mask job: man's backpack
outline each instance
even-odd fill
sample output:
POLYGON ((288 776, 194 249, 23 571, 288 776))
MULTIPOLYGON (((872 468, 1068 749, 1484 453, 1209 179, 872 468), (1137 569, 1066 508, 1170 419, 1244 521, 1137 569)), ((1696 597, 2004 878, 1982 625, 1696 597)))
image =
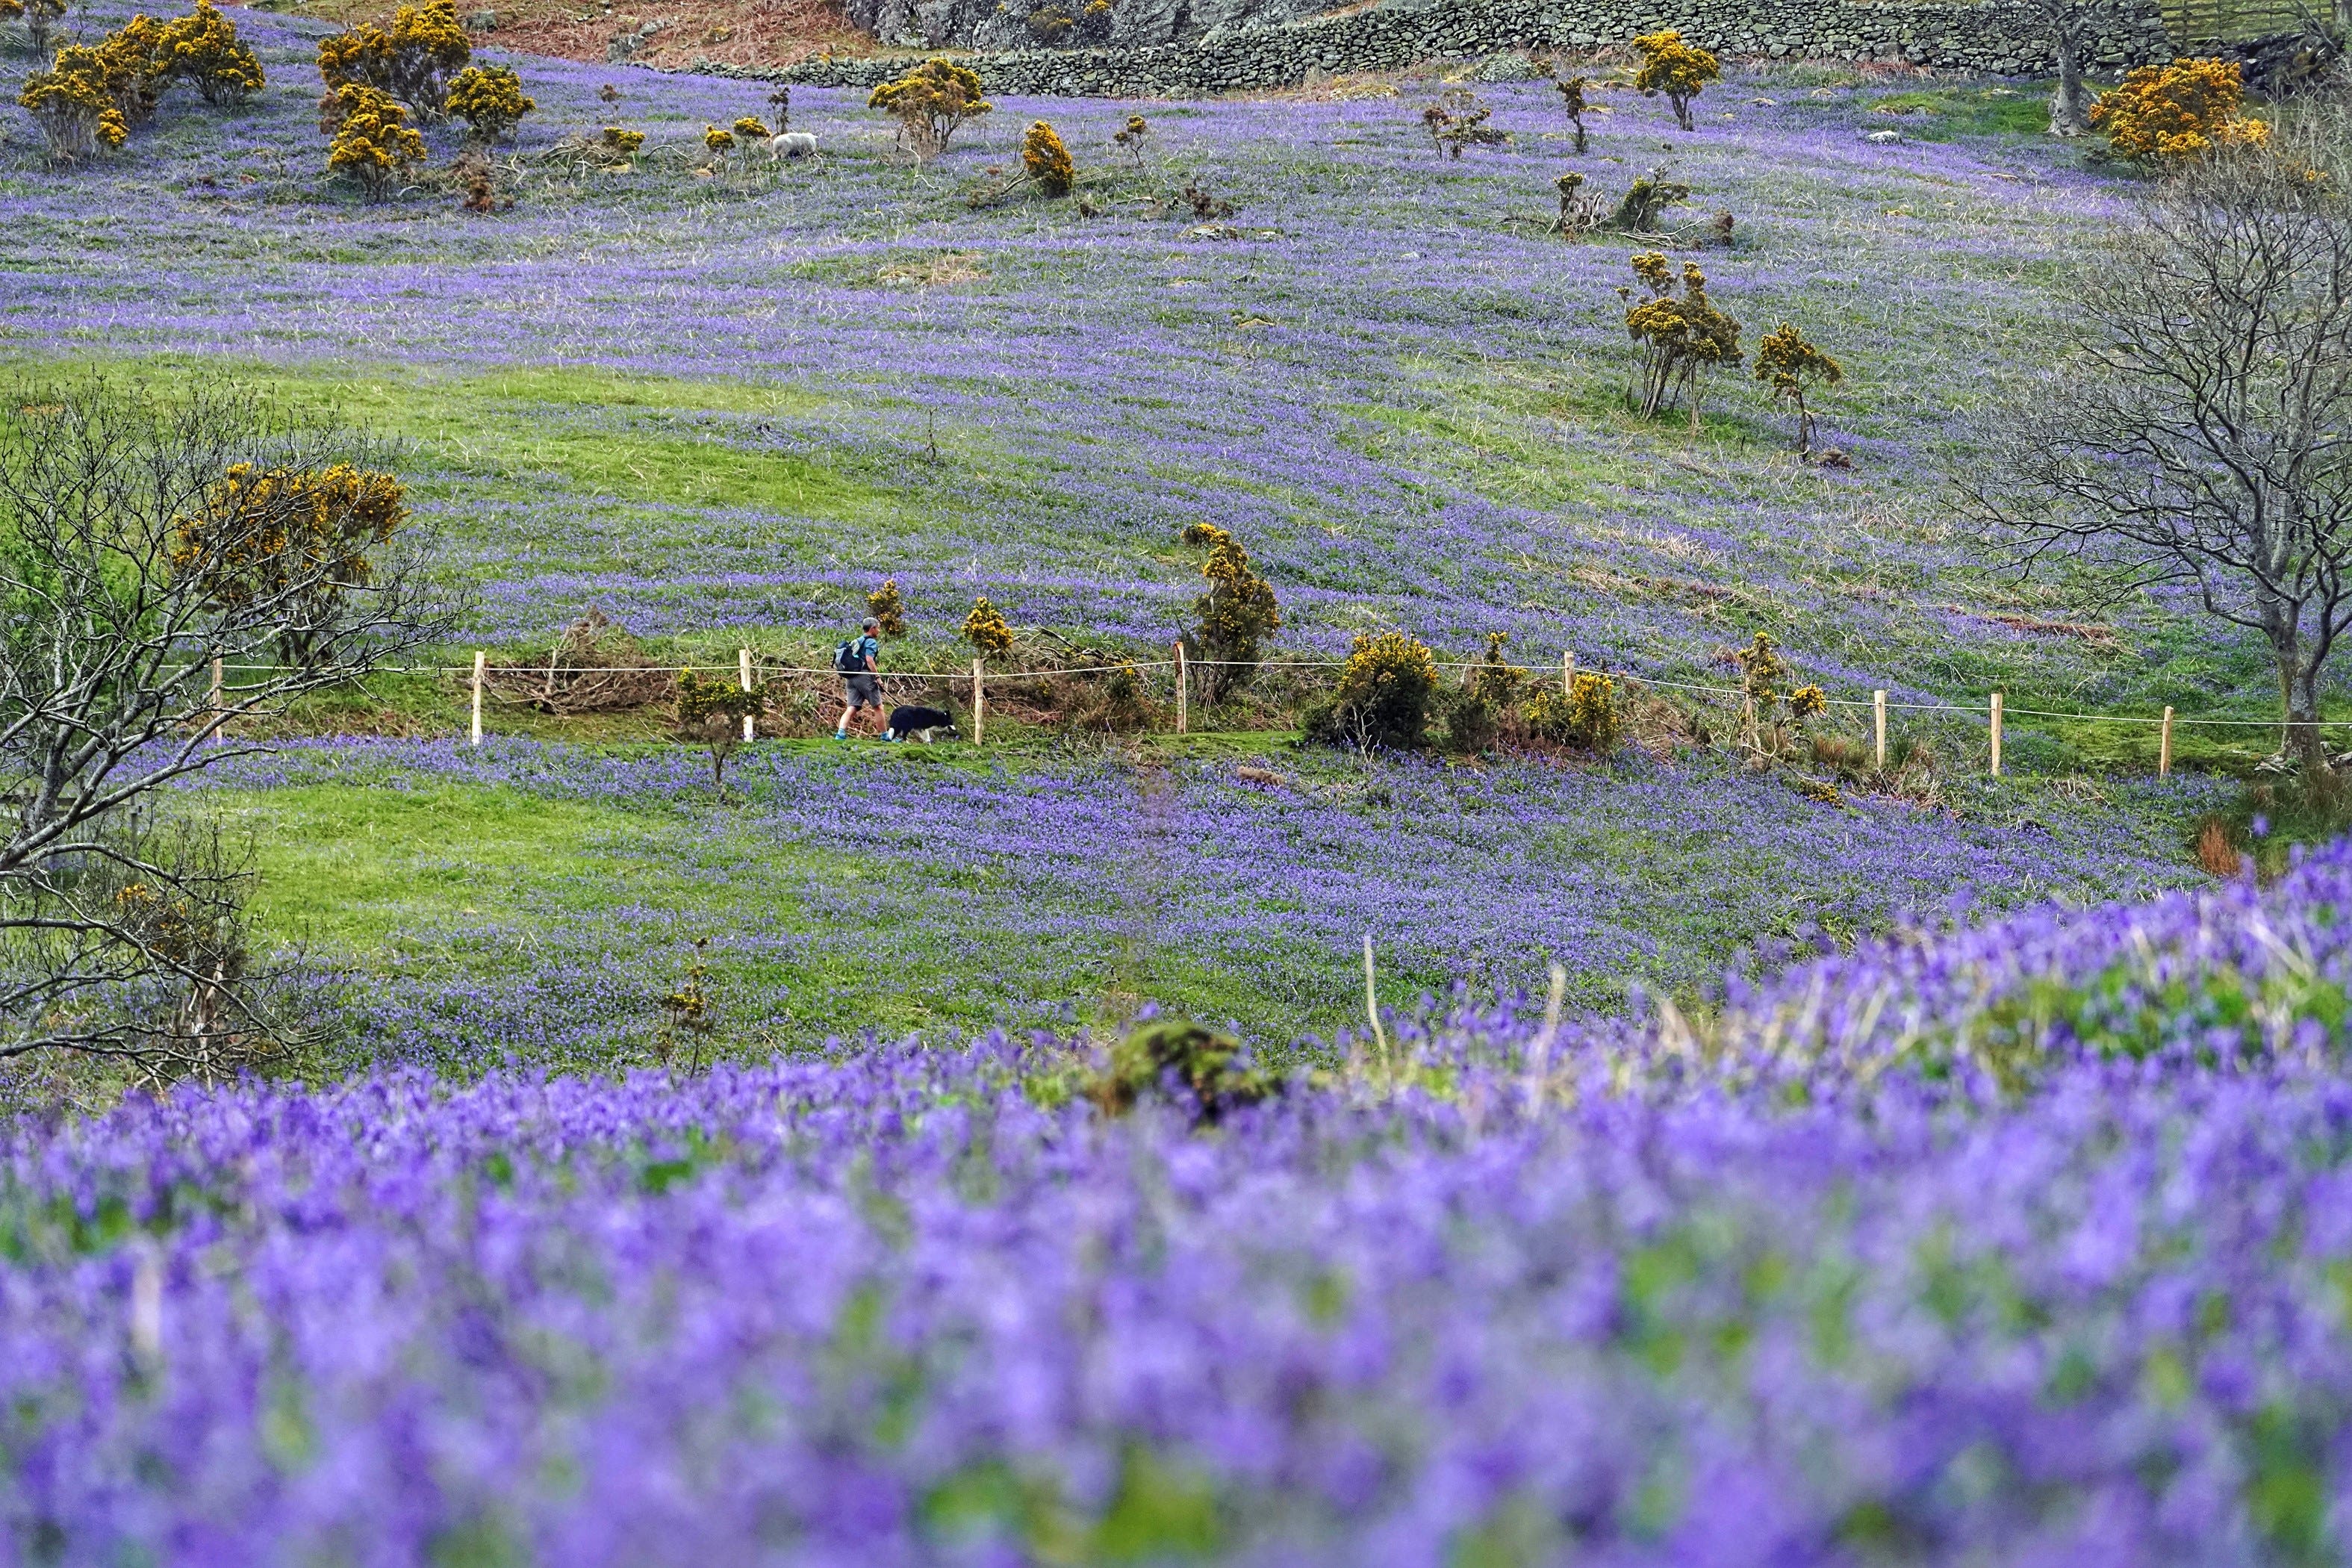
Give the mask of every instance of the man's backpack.
POLYGON ((845 674, 864 673, 864 661, 859 651, 862 639, 851 639, 842 643, 836 650, 835 664, 836 670, 845 674))

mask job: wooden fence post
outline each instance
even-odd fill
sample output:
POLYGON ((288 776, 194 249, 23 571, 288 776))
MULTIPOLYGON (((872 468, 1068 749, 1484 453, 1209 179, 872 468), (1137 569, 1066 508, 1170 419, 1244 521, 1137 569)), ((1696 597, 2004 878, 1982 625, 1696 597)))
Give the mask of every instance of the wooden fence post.
POLYGON ((1990 772, 1993 776, 2000 776, 2002 770, 2002 693, 1996 691, 1990 694, 1990 772))
POLYGON ((470 743, 477 748, 483 742, 482 712, 487 656, 485 650, 476 650, 474 657, 471 689, 470 743))
POLYGON ((981 744, 983 737, 984 708, 983 659, 976 657, 973 661, 971 672, 972 687, 972 741, 975 745, 981 744))
POLYGON ((1874 768, 1883 773, 1886 765, 1886 736, 1887 694, 1885 689, 1874 690, 1873 706, 1874 752, 1874 768))
POLYGON ((221 707, 223 689, 223 659, 216 655, 212 660, 209 706, 214 715, 217 716, 221 707))
MULTIPOLYGON (((752 690, 751 653, 748 647, 739 648, 739 675, 740 689, 747 693, 752 690)), ((747 743, 755 740, 756 716, 747 711, 742 720, 742 740, 747 743)))
POLYGON ((1180 639, 1174 644, 1176 732, 1181 735, 1186 734, 1188 727, 1188 666, 1184 646, 1180 639))
POLYGON ((1572 649, 1563 652, 1563 698, 1572 696, 1576 660, 1572 649))
POLYGON ((2158 768, 2159 779, 2168 775, 2171 761, 2174 710, 2172 706, 2167 705, 2163 710, 2160 730, 2158 768))

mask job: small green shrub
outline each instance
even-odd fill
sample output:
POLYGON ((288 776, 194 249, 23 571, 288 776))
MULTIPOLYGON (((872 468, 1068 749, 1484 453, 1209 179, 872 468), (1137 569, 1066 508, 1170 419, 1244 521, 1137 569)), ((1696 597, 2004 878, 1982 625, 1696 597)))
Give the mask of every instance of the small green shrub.
POLYGON ((1429 649, 1417 639, 1398 631, 1357 637, 1333 697, 1309 711, 1305 726, 1307 738, 1323 743, 1369 749, 1413 750, 1423 746, 1438 687, 1438 672, 1429 649))
POLYGON ((656 1058, 664 1068, 670 1065, 682 1044, 690 1047, 690 1066, 697 1071, 702 1068, 707 1048, 718 1030, 719 1020, 709 989, 710 969, 707 960, 709 937, 696 939, 693 957, 681 985, 658 999, 665 1021, 656 1039, 656 1058))
POLYGON ((1792 670, 1778 653, 1778 645, 1768 633, 1757 632, 1748 647, 1734 655, 1742 672, 1743 720, 1748 743, 1758 755, 1779 760, 1788 752, 1791 733, 1803 738, 1807 724, 1828 711, 1827 697, 1817 685, 1794 686, 1792 670))
POLYGON ((1086 695, 1070 710, 1070 721, 1076 729, 1117 734, 1131 734, 1158 727, 1163 716, 1160 705, 1150 698, 1139 671, 1130 663, 1122 663, 1084 690, 1086 695))
POLYGON ((1809 452, 1814 422, 1805 395, 1809 385, 1836 385, 1843 379, 1840 363, 1810 342, 1792 326, 1784 321, 1760 342, 1755 365, 1756 378, 1769 384, 1775 400, 1790 402, 1796 412, 1798 426, 1795 449, 1801 456, 1809 452))
POLYGON ((1198 623, 1185 639, 1192 658, 1199 662, 1198 679, 1204 701, 1214 704, 1247 684, 1256 671, 1263 645, 1282 625, 1278 603, 1272 586, 1253 570, 1246 549, 1231 533, 1208 522, 1188 524, 1182 535, 1185 543, 1207 546, 1208 554, 1200 571, 1210 585, 1193 603, 1198 623))
POLYGON ((679 672, 674 695, 677 734, 680 739, 707 746, 712 758, 715 787, 724 793, 723 772, 724 763, 740 742, 744 720, 756 719, 765 711, 770 695, 765 683, 755 681, 750 690, 722 677, 707 677, 688 668, 679 672))
POLYGON ((1112 142, 1128 153, 1139 172, 1142 170, 1144 151, 1149 135, 1149 123, 1144 116, 1130 115, 1124 128, 1113 135, 1112 142))
POLYGON ((1666 209, 1687 202, 1692 189, 1686 183, 1665 180, 1662 170, 1654 169, 1634 179, 1610 216, 1597 226, 1626 235, 1656 235, 1666 209))
POLYGON ((1493 109, 1468 88, 1452 87, 1442 93, 1438 100, 1425 108, 1422 117, 1440 156, 1459 159, 1466 147, 1505 143, 1508 134, 1488 124, 1493 109))
POLYGON ((1579 75, 1564 79, 1555 79, 1553 85, 1562 97, 1564 113, 1573 132, 1575 153, 1581 154, 1588 151, 1588 134, 1583 117, 1590 107, 1585 95, 1587 88, 1591 85, 1588 78, 1579 75))
POLYGON ((1504 737, 1511 723, 1518 694, 1527 680, 1527 671, 1506 661, 1501 654, 1508 634, 1497 632, 1488 634, 1487 648, 1479 665, 1469 672, 1462 688, 1446 708, 1446 749, 1465 754, 1483 752, 1504 737))
POLYGON ((1213 1123, 1234 1110, 1279 1094, 1282 1081, 1249 1067, 1238 1040, 1186 1020, 1152 1020, 1133 1030, 1113 1047, 1108 1065, 1088 1079, 1085 1093, 1108 1116, 1124 1115, 1141 1101, 1176 1089, 1190 1098, 1198 1123, 1213 1123))

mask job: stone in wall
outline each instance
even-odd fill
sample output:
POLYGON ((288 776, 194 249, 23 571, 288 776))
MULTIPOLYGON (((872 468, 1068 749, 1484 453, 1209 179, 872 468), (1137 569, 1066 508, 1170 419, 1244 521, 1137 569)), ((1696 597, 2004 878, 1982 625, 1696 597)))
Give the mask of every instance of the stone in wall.
MULTIPOLYGON (((991 92, 1038 96, 1179 96, 1294 85, 1315 74, 1400 68, 1430 58, 1482 58, 1515 51, 1593 48, 1667 26, 1730 58, 1898 62, 1979 75, 2046 75, 2055 72, 2053 47, 2031 6, 2010 0, 1949 5, 1900 4, 1884 0, 1395 0, 1346 16, 1283 22, 1285 0, 1119 0, 1112 35, 1140 41, 1112 47, 1008 47, 966 58, 991 92)), ((816 86, 868 88, 908 68, 903 58, 813 60, 784 71, 697 65, 720 74, 768 77, 816 86)), ((2153 5, 2147 5, 2092 49, 2106 69, 2171 58, 2173 47, 2153 5)), ((973 37, 1013 39, 1030 30, 1024 12, 1017 32, 1007 29, 994 0, 848 0, 852 7, 902 8, 911 28, 928 6, 991 6, 996 23, 972 23, 973 37)), ((926 19, 917 46, 944 47, 926 19)), ((961 27, 956 14, 937 26, 961 27)))

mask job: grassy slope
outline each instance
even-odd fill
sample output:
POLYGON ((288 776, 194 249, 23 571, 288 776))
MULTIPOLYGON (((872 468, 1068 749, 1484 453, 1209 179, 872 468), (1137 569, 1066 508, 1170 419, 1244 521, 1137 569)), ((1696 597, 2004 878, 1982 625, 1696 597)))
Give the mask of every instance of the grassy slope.
MULTIPOLYGON (((121 172, 61 177, 18 156, 4 188, 26 212, 0 250, 16 359, 35 370, 107 358, 165 378, 228 368, 415 443, 415 491, 486 595, 483 639, 529 652, 585 604, 631 605, 680 658, 819 650, 885 570, 904 575, 932 652, 973 588, 1027 601, 1034 618, 1087 629, 1173 626, 1192 589, 1173 522, 1200 514, 1244 526, 1311 648, 1397 620, 1460 648, 1499 622, 1540 666, 1559 642, 1669 676, 1721 679, 1710 651, 1769 627, 1835 688, 2011 692, 2013 706, 2259 706, 2245 649, 2148 604, 2112 645, 1987 629, 1986 613, 2073 614, 2063 588, 2011 583, 1960 548, 1937 475, 1967 454, 1955 413, 1995 395, 2063 292, 2052 214, 2095 223, 2107 197, 2028 136, 2015 89, 1962 86, 1895 95, 1821 70, 1727 83, 1708 132, 1675 146, 1685 173, 1749 226, 1741 252, 1705 259, 1753 328, 1800 310, 1857 374, 1826 412, 1862 465, 1849 477, 1793 467, 1777 418, 1744 389, 1719 391, 1698 441, 1623 413, 1624 353, 1609 303, 1624 247, 1561 247, 1538 228, 1559 146, 1536 89, 1500 93, 1519 147, 1458 165, 1432 162, 1403 103, 1148 105, 1163 147, 1150 182, 1089 162, 1092 195, 1108 205, 1192 178, 1233 195, 1282 242, 1202 243, 1165 223, 1020 205, 973 214, 960 198, 1034 110, 1089 147, 1128 105, 1010 104, 940 169, 908 170, 845 96, 805 95, 795 111, 832 149, 824 170, 693 180, 685 166, 698 124, 759 107, 749 88, 522 63, 544 110, 511 174, 521 205, 505 220, 465 220, 423 196, 383 214, 355 209, 310 174, 299 44, 272 53, 273 99, 225 128, 182 110, 142 136, 121 172), (633 175, 574 177, 529 157, 559 129, 614 118, 649 127, 656 148, 633 175), (103 244, 118 331, 42 280, 103 244), (1963 150, 1958 163, 1865 154, 1853 133, 1889 123, 1963 150), (171 216, 145 229, 107 211, 106 181, 171 216), (226 204, 198 187, 240 168, 255 182, 226 204), (180 314, 161 327, 141 312, 168 293, 180 314)), ((1581 941, 1578 998, 1608 1005, 1630 982, 1693 988, 1756 935, 1875 929, 1903 901, 1856 896, 1874 874, 1839 816, 1756 829, 1735 809, 1666 833, 1586 795, 1522 833, 1530 858, 1497 861, 1474 835, 1428 849, 1454 901, 1314 891, 1330 849, 1308 836, 1256 865, 1270 945, 1166 941, 1156 898, 1182 914, 1234 896, 1235 884, 1179 855, 1152 895, 1067 882, 1029 848, 994 853, 1013 889, 941 880, 919 816, 870 846, 639 797, 593 802, 446 779, 417 795, 349 781, 237 795, 262 844, 267 921, 355 966, 380 1016, 419 995, 446 1015, 474 993, 639 1040, 700 933, 717 939, 734 1016, 758 1038, 1118 1014, 1147 994, 1283 1037, 1347 1021, 1350 932, 1381 926, 1399 999, 1460 977, 1515 985, 1581 941), (1517 880, 1597 879, 1617 901, 1590 926, 1486 931, 1517 880), (1041 908, 1056 920, 1049 963, 1025 923, 1041 908), (856 931, 887 920, 882 973, 856 931)), ((1951 795, 1974 832, 2027 836, 2022 858, 1951 881, 1991 901, 2101 891, 2078 865, 2032 871, 2033 835, 2114 833, 2174 866, 2186 800, 2114 802, 2110 786, 2064 782, 1951 795)), ((2028 723, 2012 730, 2011 765, 2054 773, 2151 759, 2146 732, 2028 723)), ((323 715, 329 723, 449 730, 460 713, 454 687, 416 679, 323 715)), ((1589 167, 1613 182, 1654 157, 1656 106, 1622 99, 1589 167)), ((493 730, 643 739, 643 718, 572 725, 494 711, 493 730)), ((1669 816, 1729 789, 1705 767, 1664 787, 1669 816)), ((2248 756, 2212 732, 2186 732, 2185 756, 2248 756)), ((1244 816, 1254 795, 1217 774, 1201 785, 1244 816)), ((1440 815, 1462 811, 1476 784, 1437 786, 1440 815)), ((1379 816, 1359 800, 1330 831, 1345 837, 1379 816)), ((1023 767, 1071 770, 1038 740, 1023 767)), ((1271 736, 1235 743, 1296 768, 1271 736)))

